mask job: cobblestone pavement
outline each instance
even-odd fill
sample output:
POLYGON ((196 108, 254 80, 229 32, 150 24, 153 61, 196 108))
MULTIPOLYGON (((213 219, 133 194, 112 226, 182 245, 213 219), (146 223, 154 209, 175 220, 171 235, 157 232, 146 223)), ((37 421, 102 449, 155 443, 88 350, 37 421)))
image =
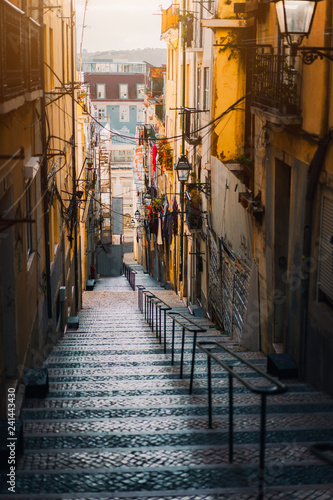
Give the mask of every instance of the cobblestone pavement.
MULTIPOLYGON (((100 279, 93 291, 84 293, 83 308, 80 313, 80 325, 77 331, 69 331, 53 350, 47 360, 51 389, 46 399, 26 399, 22 415, 24 426, 24 454, 17 459, 16 493, 9 493, 5 473, 0 481, 0 498, 35 500, 151 499, 158 500, 253 500, 257 498, 258 483, 260 405, 259 397, 249 392, 238 382, 234 382, 234 461, 230 465, 228 457, 228 376, 216 365, 212 365, 213 409, 213 429, 208 428, 207 401, 207 372, 205 355, 197 353, 193 394, 189 396, 189 380, 192 351, 192 339, 186 336, 183 379, 179 378, 181 335, 176 328, 175 365, 170 364, 171 330, 168 324, 166 353, 137 307, 137 293, 132 291, 125 277, 100 279)), ((267 414, 265 500, 333 499, 333 467, 312 453, 309 448, 313 443, 333 442, 333 399, 300 382, 287 380, 288 393, 268 398, 267 414)), ((217 339, 264 370, 267 359, 260 353, 248 353, 226 335, 219 331, 205 318, 192 318, 207 328, 204 338, 217 339)), ((136 266, 138 272, 136 279, 175 309, 186 312, 182 302, 174 292, 164 289, 136 266)), ((257 385, 264 385, 257 375, 242 365, 233 369, 257 385)), ((227 361, 230 355, 224 354, 222 358, 227 361)))

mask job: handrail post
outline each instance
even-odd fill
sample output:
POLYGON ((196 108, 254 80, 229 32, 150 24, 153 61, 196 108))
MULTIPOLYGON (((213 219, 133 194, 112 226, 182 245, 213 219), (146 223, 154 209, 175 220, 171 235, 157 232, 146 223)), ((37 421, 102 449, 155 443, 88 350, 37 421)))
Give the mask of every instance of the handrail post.
MULTIPOLYGON (((232 373, 229 373, 229 463, 233 463, 233 377, 232 373)), ((231 371, 233 368, 231 365, 230 367, 231 371)))
POLYGON ((185 328, 183 325, 182 330, 182 340, 181 355, 180 372, 180 378, 184 377, 183 376, 183 364, 184 354, 185 336, 185 328))
POLYGON ((147 321, 147 296, 148 295, 144 294, 144 301, 145 305, 144 310, 145 321, 147 321))
POLYGON ((162 311, 160 306, 159 309, 158 313, 159 317, 159 342, 161 345, 162 341, 162 335, 161 330, 162 332, 161 323, 161 319, 162 311))
POLYGON ((147 293, 147 322, 150 327, 150 308, 151 306, 150 301, 150 297, 147 293))
POLYGON ((173 317, 172 332, 172 351, 171 364, 174 365, 174 342, 175 338, 174 340, 175 334, 175 320, 173 317))
POLYGON ((264 496, 264 488, 265 476, 264 472, 265 466, 265 441, 266 435, 265 437, 266 431, 266 395, 262 393, 261 398, 261 411, 260 434, 260 455, 259 478, 259 491, 258 500, 263 500, 264 496))
POLYGON ((211 359, 209 355, 207 355, 207 361, 208 381, 208 411, 209 425, 209 429, 212 429, 212 396, 211 377, 211 359))
POLYGON ((192 394, 193 386, 194 373, 195 355, 196 343, 197 335, 197 331, 195 331, 193 337, 193 342, 192 361, 191 369, 190 382, 189 393, 190 395, 192 394))
POLYGON ((166 355, 166 309, 164 309, 164 352, 166 355))
POLYGON ((152 310, 151 296, 148 296, 148 319, 149 317, 148 321, 150 327, 151 325, 151 308, 152 310))
POLYGON ((141 285, 137 285, 138 293, 138 307, 141 313, 143 313, 143 290, 146 288, 141 285))

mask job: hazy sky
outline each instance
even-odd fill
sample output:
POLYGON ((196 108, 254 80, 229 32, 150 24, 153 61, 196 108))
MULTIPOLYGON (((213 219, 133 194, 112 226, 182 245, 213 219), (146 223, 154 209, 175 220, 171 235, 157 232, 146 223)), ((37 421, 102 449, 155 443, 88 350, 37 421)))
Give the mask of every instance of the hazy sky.
MULTIPOLYGON (((172 4, 172 0, 167 0, 162 4, 162 0, 88 0, 88 4, 85 22, 86 27, 84 31, 83 40, 83 49, 90 51, 120 50, 125 49, 148 48, 166 48, 165 42, 160 41, 161 25, 161 6, 166 9, 172 4)), ((77 20, 77 50, 80 50, 84 8, 86 0, 76 0, 77 20)))

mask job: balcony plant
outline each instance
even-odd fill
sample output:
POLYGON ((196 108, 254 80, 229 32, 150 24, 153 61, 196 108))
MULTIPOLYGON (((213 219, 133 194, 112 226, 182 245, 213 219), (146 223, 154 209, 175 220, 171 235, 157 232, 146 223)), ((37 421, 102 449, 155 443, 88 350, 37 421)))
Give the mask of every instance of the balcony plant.
POLYGON ((202 225, 202 199, 201 192, 197 188, 193 188, 186 191, 186 218, 187 224, 190 230, 197 230, 201 229, 202 225))
POLYGON ((162 168, 166 170, 167 171, 172 171, 173 169, 173 156, 171 146, 168 140, 164 137, 159 141, 158 150, 158 161, 162 168))

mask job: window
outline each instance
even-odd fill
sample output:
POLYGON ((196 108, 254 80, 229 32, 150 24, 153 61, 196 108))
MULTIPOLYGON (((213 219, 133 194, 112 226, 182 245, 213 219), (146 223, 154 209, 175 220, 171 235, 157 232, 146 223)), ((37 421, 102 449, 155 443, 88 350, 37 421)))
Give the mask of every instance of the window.
POLYGON ((203 87, 204 95, 204 99, 203 106, 204 104, 204 109, 207 110, 209 109, 209 68, 204 68, 204 89, 203 87))
POLYGON ((105 118, 105 108, 103 107, 99 107, 97 110, 97 115, 99 119, 105 118))
POLYGON ((128 99, 128 84, 120 84, 119 87, 119 91, 120 99, 128 99))
POLYGON ((125 214, 123 217, 123 224, 124 228, 128 229, 131 228, 131 215, 129 214, 125 214))
POLYGON ((114 161, 125 162, 126 158, 125 157, 125 150, 116 150, 112 153, 114 153, 113 158, 114 156, 114 161))
MULTIPOLYGON (((32 211, 31 190, 31 181, 27 181, 25 189, 25 193, 26 217, 29 220, 31 220, 32 211)), ((33 251, 33 232, 32 223, 27 221, 26 226, 26 234, 27 252, 28 258, 30 255, 33 251)))
POLYGON ((201 80, 202 72, 201 68, 198 68, 197 71, 197 110, 200 110, 201 108, 201 80))
POLYGON ((140 123, 144 123, 145 121, 145 107, 143 106, 138 106, 137 109, 137 122, 140 123))
POLYGON ((127 161, 132 161, 134 157, 134 150, 128 150, 127 149, 126 154, 127 161))
POLYGON ((97 98, 100 99, 105 99, 105 84, 97 84, 97 98))
POLYGON ((139 99, 143 99, 145 95, 145 85, 143 84, 137 84, 137 98, 139 99))
POLYGON ((120 116, 119 118, 120 122, 128 122, 129 120, 129 107, 127 106, 120 106, 120 116))

